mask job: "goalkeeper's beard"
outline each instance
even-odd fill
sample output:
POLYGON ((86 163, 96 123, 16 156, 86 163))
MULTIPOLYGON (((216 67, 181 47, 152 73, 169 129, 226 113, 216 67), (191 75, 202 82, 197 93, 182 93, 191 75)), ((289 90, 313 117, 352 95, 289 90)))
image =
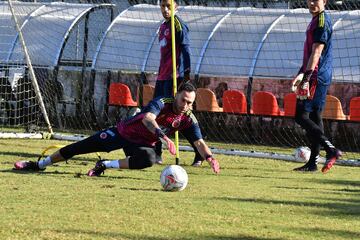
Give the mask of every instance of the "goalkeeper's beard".
POLYGON ((180 107, 175 105, 174 107, 175 109, 175 113, 178 114, 184 114, 186 111, 186 109, 184 108, 181 109, 180 107))
POLYGON ((184 114, 186 112, 186 108, 182 107, 184 108, 181 108, 174 103, 174 107, 173 108, 175 113, 178 114, 184 114))

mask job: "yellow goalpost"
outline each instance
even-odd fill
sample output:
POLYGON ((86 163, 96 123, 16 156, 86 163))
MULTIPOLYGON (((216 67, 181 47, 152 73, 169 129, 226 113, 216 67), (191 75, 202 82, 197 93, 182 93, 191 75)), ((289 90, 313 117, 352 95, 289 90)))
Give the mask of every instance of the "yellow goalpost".
MULTIPOLYGON (((173 75, 173 92, 175 97, 177 90, 177 79, 176 60, 176 55, 175 40, 175 36, 174 17, 175 13, 174 12, 174 0, 171 0, 171 29, 172 49, 172 55, 173 75)), ((178 131, 175 132, 175 136, 176 156, 176 165, 180 164, 179 163, 179 138, 178 131)))

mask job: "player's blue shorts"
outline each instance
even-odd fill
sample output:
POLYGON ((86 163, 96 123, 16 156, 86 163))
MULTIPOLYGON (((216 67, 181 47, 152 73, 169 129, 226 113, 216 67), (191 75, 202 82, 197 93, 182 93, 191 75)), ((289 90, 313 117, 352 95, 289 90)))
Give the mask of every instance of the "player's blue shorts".
POLYGON ((326 102, 326 98, 328 87, 329 86, 318 84, 316 88, 316 90, 314 96, 312 100, 305 100, 304 103, 304 109, 306 112, 321 111, 322 111, 324 107, 326 102))
MULTIPOLYGON (((170 80, 157 80, 155 85, 154 98, 161 96, 164 97, 173 97, 173 81, 172 79, 170 80)), ((181 77, 180 76, 177 80, 177 88, 183 82, 183 78, 181 77)))
POLYGON ((154 94, 154 98, 157 97, 161 96, 164 97, 173 97, 173 81, 171 80, 157 80, 156 82, 154 94))

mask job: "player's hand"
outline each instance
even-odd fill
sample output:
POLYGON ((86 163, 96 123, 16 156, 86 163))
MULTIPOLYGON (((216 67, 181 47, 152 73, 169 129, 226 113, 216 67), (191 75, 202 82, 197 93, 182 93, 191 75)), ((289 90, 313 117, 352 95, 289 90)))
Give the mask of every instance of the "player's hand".
POLYGON ((316 88, 317 82, 318 81, 314 80, 310 87, 310 81, 313 71, 311 70, 307 70, 303 75, 301 82, 298 85, 296 91, 297 98, 301 100, 312 99, 316 88))
POLYGON ((176 153, 176 148, 174 142, 166 136, 162 137, 160 139, 162 143, 166 145, 170 153, 170 154, 175 155, 176 153))
POLYGON ((291 89, 292 92, 296 92, 297 90, 297 88, 301 82, 303 78, 304 74, 305 73, 300 73, 292 80, 291 89))
POLYGON ((301 100, 305 100, 309 98, 310 97, 309 86, 309 82, 301 82, 299 86, 297 88, 296 95, 297 93, 297 98, 301 100))
POLYGON ((206 160, 210 165, 213 171, 217 174, 221 173, 220 172, 220 167, 219 163, 216 159, 211 156, 206 159, 206 160))

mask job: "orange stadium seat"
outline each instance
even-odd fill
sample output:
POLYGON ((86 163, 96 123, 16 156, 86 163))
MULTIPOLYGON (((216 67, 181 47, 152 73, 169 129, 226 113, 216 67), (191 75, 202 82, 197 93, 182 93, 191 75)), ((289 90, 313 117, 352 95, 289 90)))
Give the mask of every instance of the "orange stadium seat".
POLYGON ((297 99, 296 98, 296 94, 294 93, 289 93, 285 95, 284 98, 283 103, 284 101, 284 116, 295 116, 296 110, 296 103, 297 99))
POLYGON ((215 95, 214 92, 207 88, 198 88, 196 92, 196 101, 195 99, 196 105, 196 110, 199 111, 219 112, 223 112, 223 108, 219 107, 218 103, 215 95))
POLYGON ((242 114, 247 113, 247 103, 245 95, 239 90, 225 90, 223 96, 223 111, 229 113, 240 113, 242 114))
MULTIPOLYGON (((153 98, 155 90, 155 87, 151 85, 147 84, 144 84, 142 90, 142 106, 146 106, 153 98)), ((140 92, 138 88, 137 98, 137 102, 140 103, 140 95, 139 97, 140 92)))
POLYGON ((253 114, 260 115, 281 116, 283 115, 283 113, 279 108, 277 100, 274 94, 270 92, 262 91, 257 91, 253 96, 253 105, 252 110, 253 108, 253 114))
POLYGON ((326 98, 326 102, 322 115, 323 118, 325 119, 342 120, 346 120, 347 118, 347 117, 343 112, 342 106, 340 100, 336 97, 331 95, 327 95, 326 98))
POLYGON ((109 100, 108 104, 111 106, 118 106, 131 107, 135 107, 138 105, 136 101, 133 100, 130 89, 129 88, 126 84, 120 83, 111 83, 109 89, 109 100))
POLYGON ((355 97, 350 100, 350 110, 349 119, 353 121, 360 121, 360 97, 355 97))

